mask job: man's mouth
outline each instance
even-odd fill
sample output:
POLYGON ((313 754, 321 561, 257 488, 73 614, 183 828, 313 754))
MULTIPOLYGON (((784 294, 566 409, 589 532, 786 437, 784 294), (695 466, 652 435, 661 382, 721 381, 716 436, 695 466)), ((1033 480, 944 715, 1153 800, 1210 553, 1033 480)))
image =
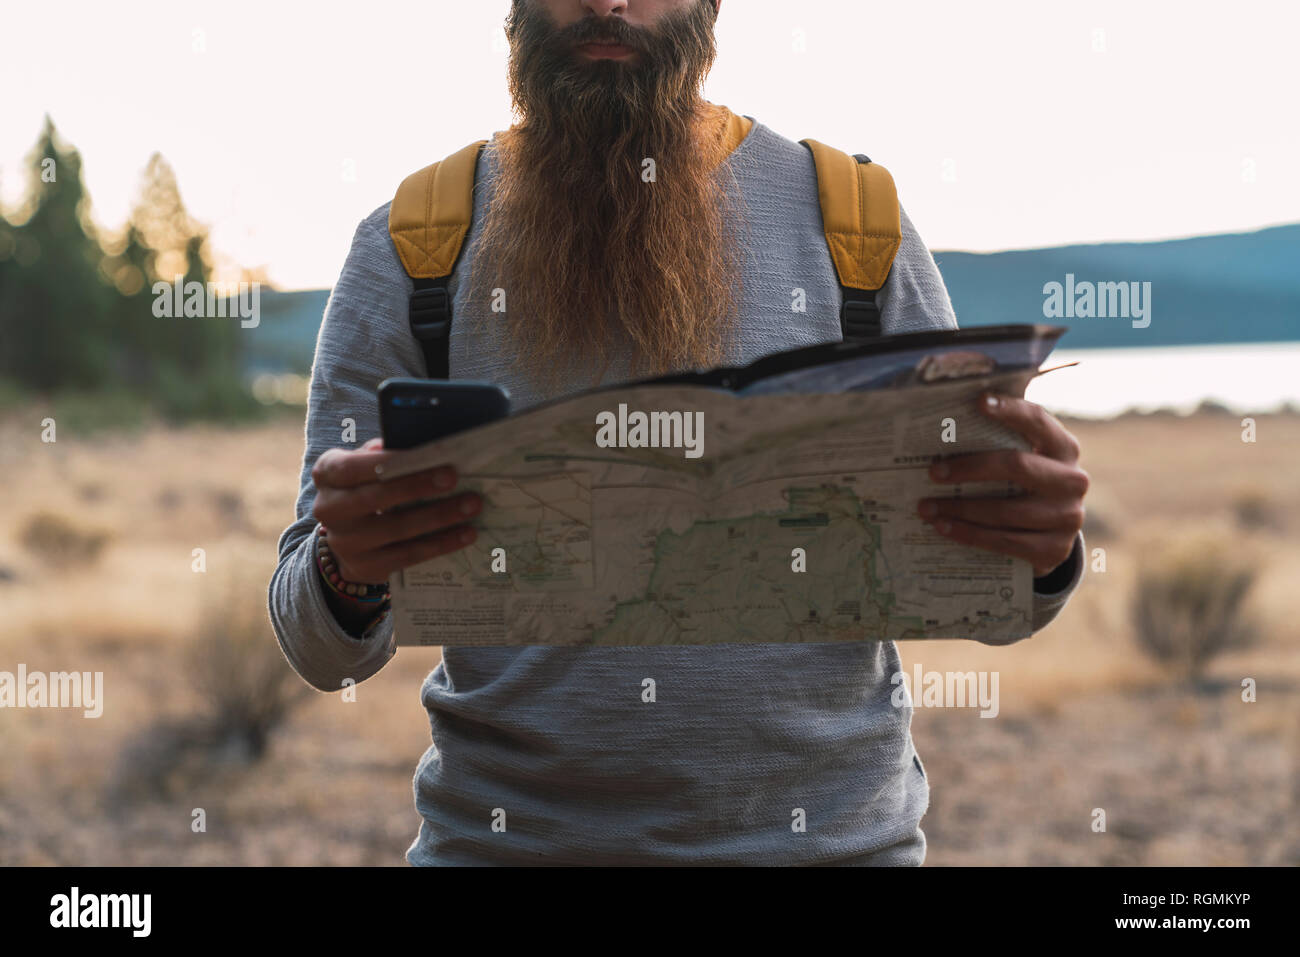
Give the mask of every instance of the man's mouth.
POLYGON ((626 59, 634 56, 637 51, 633 48, 622 44, 607 42, 590 42, 577 46, 578 52, 591 59, 626 59))

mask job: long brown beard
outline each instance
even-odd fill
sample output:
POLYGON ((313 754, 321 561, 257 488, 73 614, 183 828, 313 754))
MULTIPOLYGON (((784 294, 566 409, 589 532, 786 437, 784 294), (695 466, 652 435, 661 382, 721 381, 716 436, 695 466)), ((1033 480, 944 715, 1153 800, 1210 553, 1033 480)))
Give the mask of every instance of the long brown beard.
POLYGON ((617 352, 628 354, 631 374, 659 374, 720 363, 734 325, 740 286, 729 214, 736 207, 716 172, 725 155, 722 136, 726 112, 702 99, 699 88, 715 57, 713 0, 665 17, 654 29, 637 29, 614 17, 603 23, 592 16, 561 30, 536 3, 516 0, 506 26, 511 45, 509 80, 518 122, 496 139, 496 181, 471 271, 471 294, 478 303, 494 302, 493 289, 504 290, 510 341, 527 377, 550 390, 576 359, 595 362, 598 382, 617 352), (639 62, 583 61, 575 46, 600 38, 639 50, 639 62))

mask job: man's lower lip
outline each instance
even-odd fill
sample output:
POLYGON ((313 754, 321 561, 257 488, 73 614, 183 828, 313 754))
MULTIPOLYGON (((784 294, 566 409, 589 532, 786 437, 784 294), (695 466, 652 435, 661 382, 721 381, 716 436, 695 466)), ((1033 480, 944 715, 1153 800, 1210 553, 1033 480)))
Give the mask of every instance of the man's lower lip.
POLYGON ((635 51, 631 48, 623 45, 613 44, 601 44, 592 43, 582 45, 577 49, 585 55, 596 58, 612 58, 621 59, 632 55, 635 51))

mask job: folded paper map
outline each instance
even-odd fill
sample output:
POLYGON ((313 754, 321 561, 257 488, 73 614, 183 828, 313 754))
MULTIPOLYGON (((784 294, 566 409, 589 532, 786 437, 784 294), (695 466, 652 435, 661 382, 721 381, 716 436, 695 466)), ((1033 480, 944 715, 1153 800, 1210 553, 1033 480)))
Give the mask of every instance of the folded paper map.
POLYGON ((985 391, 1021 396, 1064 329, 1040 325, 1013 325, 916 334, 818 346, 769 356, 745 367, 701 372, 597 389, 531 407, 504 419, 396 454, 382 476, 386 481, 438 464, 453 463, 461 476, 458 491, 475 490, 484 500, 473 545, 397 573, 390 580, 398 645, 640 645, 1025 637, 1032 631, 1032 569, 1027 562, 952 543, 918 517, 917 502, 925 496, 1013 495, 1022 491, 1007 482, 942 487, 929 482, 928 466, 939 457, 1026 446, 1022 438, 978 412, 977 397, 985 391))

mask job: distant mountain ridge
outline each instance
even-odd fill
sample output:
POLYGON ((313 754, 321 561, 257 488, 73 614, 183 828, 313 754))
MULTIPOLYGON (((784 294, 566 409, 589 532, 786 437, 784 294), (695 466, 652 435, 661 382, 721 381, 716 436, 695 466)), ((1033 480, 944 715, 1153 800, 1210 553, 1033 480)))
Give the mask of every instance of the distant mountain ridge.
MULTIPOLYGON (((1300 340, 1300 223, 1251 232, 1142 243, 1108 243, 989 253, 934 251, 961 326, 1044 321, 1064 325, 1070 330, 1062 340, 1062 348, 1109 348, 1300 340), (1146 328, 1135 328, 1124 318, 1045 318, 1043 286, 1053 281, 1064 285, 1069 274, 1078 282, 1151 282, 1151 322, 1146 328)), ((262 318, 257 328, 246 330, 248 371, 309 372, 316 338, 330 290, 262 291, 262 318)))
POLYGON ((1300 340, 1300 223, 1251 232, 1142 243, 1108 243, 982 254, 950 251, 934 252, 961 325, 982 325, 1012 322, 1045 322, 1064 325, 1070 330, 1061 341, 1061 348, 1110 348, 1300 340), (1116 318, 1049 318, 1044 316, 1045 285, 1052 282, 1064 285, 1069 274, 1078 282, 1151 282, 1151 322, 1146 328, 1134 328, 1129 320, 1116 318))
POLYGON ((246 330, 245 368, 249 373, 268 372, 291 372, 306 374, 310 372, 318 333, 330 292, 326 289, 289 292, 263 289, 260 300, 261 318, 258 326, 246 330))

